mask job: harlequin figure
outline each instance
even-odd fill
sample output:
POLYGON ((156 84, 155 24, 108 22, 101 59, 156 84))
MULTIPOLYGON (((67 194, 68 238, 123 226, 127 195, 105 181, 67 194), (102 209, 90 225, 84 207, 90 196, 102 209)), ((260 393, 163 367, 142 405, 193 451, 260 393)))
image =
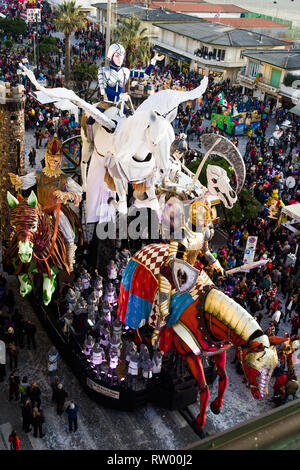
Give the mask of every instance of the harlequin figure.
POLYGON ((78 300, 74 290, 71 288, 70 287, 66 296, 67 307, 69 311, 73 312, 74 311, 77 300, 78 300))
POLYGON ((143 362, 142 365, 142 375, 145 380, 146 386, 148 383, 148 382, 152 377, 153 363, 151 359, 149 357, 149 359, 143 362))
POLYGON ((121 339, 118 337, 114 335, 113 334, 110 340, 110 349, 117 351, 118 358, 119 356, 120 358, 122 346, 121 339))
POLYGON ((112 307, 109 303, 110 302, 104 301, 102 307, 102 314, 106 322, 107 321, 110 325, 111 321, 111 317, 112 307))
POLYGON ((74 311, 74 326, 76 333, 80 332, 84 332, 87 326, 87 303, 84 298, 80 298, 77 302, 74 311))
POLYGON ((146 345, 145 344, 141 344, 140 349, 140 362, 142 363, 150 359, 150 354, 148 349, 146 345))
POLYGON ((115 280, 117 278, 118 274, 117 266, 113 260, 111 260, 108 265, 107 270, 108 274, 108 278, 111 280, 115 280))
POLYGON ((134 391, 136 388, 136 380, 138 375, 139 369, 139 362, 140 362, 139 358, 139 354, 137 351, 133 351, 130 356, 130 358, 128 366, 128 384, 134 391))
POLYGON ((110 333, 108 327, 100 327, 99 333, 100 337, 100 345, 101 345, 106 348, 108 347, 110 340, 110 333))
POLYGON ((108 302, 111 306, 113 308, 117 305, 117 301, 118 301, 116 290, 112 283, 109 283, 107 288, 105 292, 104 300, 108 302))
POLYGON ((112 327, 113 329, 113 336, 117 337, 120 341, 122 333, 122 323, 118 317, 114 320, 112 327))
POLYGON ((137 347, 135 343, 133 342, 129 342, 126 347, 126 362, 128 362, 129 364, 131 355, 132 354, 137 351, 137 347))
POLYGON ((59 213, 59 226, 65 238, 67 250, 67 261, 69 266, 69 270, 73 272, 74 257, 76 246, 74 242, 75 238, 75 234, 73 230, 73 225, 75 224, 80 234, 82 234, 82 229, 78 218, 74 212, 66 205, 69 200, 78 206, 82 198, 82 188, 73 179, 68 176, 59 168, 62 157, 62 143, 55 134, 53 138, 48 141, 47 151, 45 155, 45 168, 31 172, 21 177, 10 173, 9 174, 12 183, 16 190, 20 189, 25 190, 37 184, 37 197, 45 212, 52 215, 56 218, 58 213, 58 208, 57 204, 61 202, 61 209, 59 213))
POLYGON ((99 343, 95 343, 94 347, 92 349, 92 361, 95 366, 98 366, 102 364, 102 362, 106 361, 105 354, 103 349, 99 343))
POLYGON ((96 277, 93 281, 92 284, 93 288, 97 291, 99 297, 102 297, 103 289, 103 280, 102 276, 99 275, 97 270, 95 270, 96 277))
POLYGON ((163 356, 163 352, 159 350, 155 350, 153 354, 153 368, 152 370, 153 374, 158 374, 161 372, 163 356))
POLYGON ((81 276, 81 280, 83 285, 83 289, 85 290, 89 289, 90 285, 91 276, 90 275, 87 271, 88 270, 84 270, 81 276))
POLYGON ((119 361, 119 357, 118 350, 114 348, 111 348, 109 354, 109 368, 112 370, 116 369, 118 365, 119 361))
POLYGON ((93 317, 97 315, 99 303, 99 298, 96 290, 95 290, 89 295, 88 300, 88 313, 89 317, 93 317))
POLYGON ((95 344, 95 342, 94 338, 90 335, 89 335, 86 340, 84 344, 84 345, 86 348, 88 352, 88 356, 89 355, 91 354, 91 350, 92 350, 95 344))

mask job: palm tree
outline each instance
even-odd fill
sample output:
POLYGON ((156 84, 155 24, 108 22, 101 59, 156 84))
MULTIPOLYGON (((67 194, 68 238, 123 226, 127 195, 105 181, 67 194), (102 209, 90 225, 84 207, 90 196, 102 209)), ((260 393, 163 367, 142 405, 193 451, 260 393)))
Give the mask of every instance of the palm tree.
POLYGON ((80 10, 81 6, 76 6, 76 0, 70 0, 68 1, 64 0, 63 4, 57 6, 55 10, 56 17, 55 24, 58 29, 65 34, 65 84, 68 85, 70 78, 70 43, 71 33, 77 29, 82 28, 86 26, 86 20, 83 14, 80 10))
POLYGON ((147 34, 147 28, 141 28, 141 21, 133 15, 129 18, 124 18, 117 28, 113 32, 114 41, 118 42, 124 46, 126 53, 125 65, 129 68, 131 68, 141 61, 145 63, 151 58, 151 38, 147 34))

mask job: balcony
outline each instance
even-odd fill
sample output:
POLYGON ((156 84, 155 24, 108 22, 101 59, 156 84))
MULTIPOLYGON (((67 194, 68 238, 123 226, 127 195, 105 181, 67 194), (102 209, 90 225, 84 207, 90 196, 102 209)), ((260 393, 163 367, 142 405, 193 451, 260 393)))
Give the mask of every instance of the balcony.
POLYGON ((238 83, 242 86, 251 86, 251 88, 254 88, 254 86, 265 92, 273 94, 277 94, 280 88, 279 87, 275 87, 260 80, 261 81, 255 82, 256 78, 246 75, 244 71, 240 71, 237 77, 237 83, 238 83))
POLYGON ((202 57, 195 55, 194 51, 187 51, 175 47, 163 42, 161 42, 155 39, 153 42, 153 44, 178 54, 184 56, 189 59, 199 63, 199 65, 203 65, 203 68, 208 68, 215 66, 221 68, 239 68, 245 66, 245 62, 243 59, 235 62, 233 61, 224 61, 202 57))
POLYGON ((237 82, 241 85, 249 85, 253 86, 255 81, 255 78, 250 76, 246 75, 244 71, 240 71, 237 76, 237 82))

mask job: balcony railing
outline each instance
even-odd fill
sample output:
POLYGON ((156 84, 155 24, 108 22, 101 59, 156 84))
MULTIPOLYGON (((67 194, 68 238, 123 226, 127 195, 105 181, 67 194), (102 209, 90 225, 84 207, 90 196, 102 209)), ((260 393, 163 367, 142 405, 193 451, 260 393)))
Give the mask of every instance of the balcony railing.
MULTIPOLYGON (((245 71, 242 71, 238 73, 237 80, 238 83, 246 83, 252 85, 254 85, 256 79, 255 77, 251 77, 245 74, 245 71)), ((262 90, 269 91, 275 93, 279 92, 279 87, 275 87, 269 84, 264 82, 263 80, 258 80, 257 84, 262 90)))

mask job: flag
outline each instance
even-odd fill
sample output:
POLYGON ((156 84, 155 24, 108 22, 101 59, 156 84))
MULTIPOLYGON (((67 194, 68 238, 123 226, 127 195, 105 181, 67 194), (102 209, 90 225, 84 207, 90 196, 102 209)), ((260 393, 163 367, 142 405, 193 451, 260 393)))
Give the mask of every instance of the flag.
POLYGON ((227 109, 229 108, 229 104, 227 100, 224 95, 224 92, 221 92, 218 96, 217 94, 216 100, 219 104, 227 108, 227 109))

